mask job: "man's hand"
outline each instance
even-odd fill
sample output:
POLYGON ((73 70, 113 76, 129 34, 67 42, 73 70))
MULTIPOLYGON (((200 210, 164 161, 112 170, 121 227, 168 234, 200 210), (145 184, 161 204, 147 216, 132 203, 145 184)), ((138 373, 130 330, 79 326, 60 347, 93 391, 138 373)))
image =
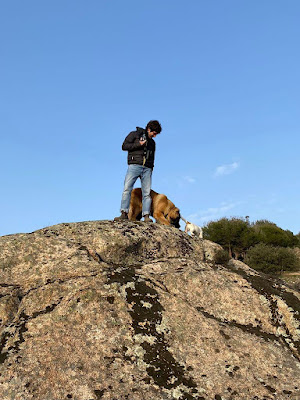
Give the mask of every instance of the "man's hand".
POLYGON ((147 141, 145 140, 139 142, 141 146, 144 146, 145 145, 147 141))

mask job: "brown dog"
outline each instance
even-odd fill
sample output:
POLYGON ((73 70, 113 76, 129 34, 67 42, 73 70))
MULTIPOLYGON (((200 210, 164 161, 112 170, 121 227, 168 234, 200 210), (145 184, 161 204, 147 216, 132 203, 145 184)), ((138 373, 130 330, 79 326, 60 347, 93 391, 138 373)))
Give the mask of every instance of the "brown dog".
MULTIPOLYGON (((166 195, 157 193, 151 189, 152 206, 151 204, 151 215, 155 218, 157 223, 174 226, 178 229, 180 227, 179 223, 180 219, 180 212, 178 208, 168 199, 166 195)), ((128 216, 130 220, 134 221, 142 219, 142 193, 141 188, 132 189, 131 198, 129 212, 128 216)))

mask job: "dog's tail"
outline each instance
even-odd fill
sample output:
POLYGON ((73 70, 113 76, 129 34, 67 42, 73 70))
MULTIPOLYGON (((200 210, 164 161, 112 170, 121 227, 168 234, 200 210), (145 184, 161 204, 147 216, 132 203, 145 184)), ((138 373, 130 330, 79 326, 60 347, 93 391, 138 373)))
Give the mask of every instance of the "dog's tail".
POLYGON ((188 221, 186 219, 181 216, 181 218, 187 225, 188 221))

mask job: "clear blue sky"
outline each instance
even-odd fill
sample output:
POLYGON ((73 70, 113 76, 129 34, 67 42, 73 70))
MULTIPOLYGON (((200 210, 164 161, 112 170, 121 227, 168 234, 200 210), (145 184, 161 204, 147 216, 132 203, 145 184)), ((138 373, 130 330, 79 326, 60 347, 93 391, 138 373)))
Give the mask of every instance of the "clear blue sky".
POLYGON ((164 130, 156 139, 157 146, 156 163, 153 174, 153 189, 166 194, 181 210, 183 216, 200 225, 225 216, 250 217, 250 221, 267 219, 295 233, 300 232, 300 163, 299 159, 300 145, 300 4, 299 0, 280 1, 200 0, 90 0, 12 1, 0 2, 0 168, 1 172, 0 235, 31 231, 62 222, 111 219, 119 214, 121 196, 126 168, 126 153, 120 149, 125 136, 137 126, 144 127, 150 119, 159 119, 164 130))

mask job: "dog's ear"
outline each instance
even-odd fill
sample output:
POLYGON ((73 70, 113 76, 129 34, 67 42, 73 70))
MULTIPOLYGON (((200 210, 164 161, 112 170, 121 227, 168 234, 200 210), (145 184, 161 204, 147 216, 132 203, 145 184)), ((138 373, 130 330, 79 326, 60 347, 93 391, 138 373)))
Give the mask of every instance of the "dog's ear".
POLYGON ((180 223, 179 225, 180 218, 181 218, 179 209, 176 207, 174 207, 169 213, 168 215, 169 221, 171 224, 177 228, 180 228, 180 223))
POLYGON ((172 220, 180 218, 180 212, 178 208, 176 207, 170 210, 168 215, 171 220, 172 218, 172 220))
POLYGON ((179 221, 177 222, 175 222, 174 226, 179 229, 180 227, 179 221))

